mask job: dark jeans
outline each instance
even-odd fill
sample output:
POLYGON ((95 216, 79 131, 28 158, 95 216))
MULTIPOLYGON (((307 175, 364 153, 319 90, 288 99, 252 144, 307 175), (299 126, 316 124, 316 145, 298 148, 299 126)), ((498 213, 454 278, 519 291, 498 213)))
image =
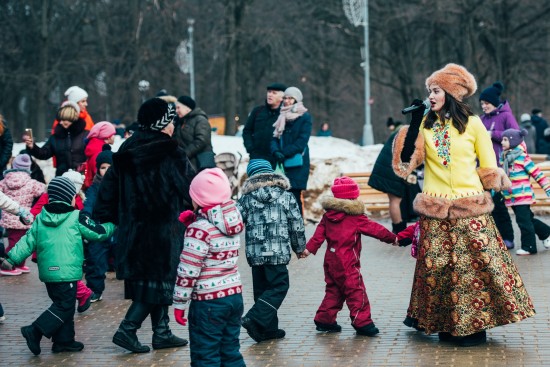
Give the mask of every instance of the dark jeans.
POLYGON ((254 321, 260 326, 262 333, 268 333, 278 331, 278 321, 277 312, 287 294, 289 287, 289 277, 286 265, 263 265, 261 266, 252 266, 253 293, 255 303, 248 312, 246 316, 254 321))
POLYGON ((74 318, 76 298, 76 282, 61 282, 51 283, 45 283, 48 294, 53 303, 47 310, 43 312, 33 324, 37 328, 47 337, 52 339, 54 343, 69 343, 73 341, 75 336, 74 323, 74 318))
POLYGON ((111 239, 103 242, 90 242, 87 247, 87 251, 85 272, 85 276, 87 285, 94 293, 99 294, 103 293, 105 286, 106 273, 109 268, 109 259, 113 245, 111 239))
POLYGON ((535 218, 530 208, 530 205, 519 205, 515 206, 511 206, 516 216, 516 221, 521 233, 521 247, 522 249, 531 253, 537 253, 536 239, 535 234, 537 235, 539 239, 544 240, 550 236, 550 226, 535 218))
POLYGON ((192 301, 190 305, 189 314, 189 327, 191 366, 196 366, 198 367, 209 366, 241 367, 245 365, 243 358, 239 350, 240 348, 239 338, 241 326, 241 317, 243 313, 243 299, 241 294, 237 294, 213 300, 197 301, 192 301))
POLYGON ((290 189, 289 192, 292 193, 296 200, 298 204, 301 215, 304 216, 303 210, 302 199, 302 190, 296 189, 290 189))
POLYGON ((493 194, 494 209, 492 213, 495 223, 501 235, 504 240, 514 241, 514 235, 512 223, 510 215, 507 207, 506 207, 503 195, 499 192, 495 192, 494 196, 493 194))

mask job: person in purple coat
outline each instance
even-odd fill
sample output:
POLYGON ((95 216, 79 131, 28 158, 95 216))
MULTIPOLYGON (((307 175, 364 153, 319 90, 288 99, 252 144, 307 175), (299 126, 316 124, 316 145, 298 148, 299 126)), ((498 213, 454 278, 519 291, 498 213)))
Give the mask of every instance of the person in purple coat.
MULTIPOLYGON (((499 162, 499 158, 502 151, 501 144, 504 130, 513 129, 519 130, 519 126, 513 114, 509 104, 506 100, 501 101, 500 97, 504 89, 504 85, 497 81, 491 86, 482 91, 479 98, 483 113, 480 117, 484 125, 490 134, 497 162, 499 162)), ((495 207, 492 213, 497 227, 508 249, 514 248, 514 236, 512 222, 507 208, 505 205, 503 195, 499 192, 494 192, 493 199, 495 207)))

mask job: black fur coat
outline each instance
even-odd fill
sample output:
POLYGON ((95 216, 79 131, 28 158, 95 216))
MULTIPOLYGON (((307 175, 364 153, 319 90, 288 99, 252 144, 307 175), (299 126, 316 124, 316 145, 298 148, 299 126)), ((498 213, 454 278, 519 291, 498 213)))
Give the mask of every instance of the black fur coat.
POLYGON ((118 225, 118 241, 116 250, 117 279, 133 280, 175 281, 177 266, 183 242, 185 228, 178 220, 179 212, 192 208, 189 192, 189 185, 195 173, 182 149, 178 147, 178 143, 162 132, 138 131, 121 146, 118 152, 113 155, 113 165, 107 172, 101 184, 94 208, 94 217, 103 222, 112 222, 118 225))

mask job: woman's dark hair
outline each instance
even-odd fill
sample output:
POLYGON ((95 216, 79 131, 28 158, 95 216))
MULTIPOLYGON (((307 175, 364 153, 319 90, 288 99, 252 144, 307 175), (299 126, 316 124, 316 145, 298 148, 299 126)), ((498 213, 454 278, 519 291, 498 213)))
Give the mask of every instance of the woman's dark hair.
POLYGON ((451 118, 453 126, 458 130, 460 134, 465 132, 469 117, 473 115, 473 111, 466 103, 457 100, 448 93, 446 91, 445 96, 445 103, 443 107, 438 113, 431 110, 428 113, 424 124, 424 128, 431 129, 437 120, 444 121, 445 118, 451 118))

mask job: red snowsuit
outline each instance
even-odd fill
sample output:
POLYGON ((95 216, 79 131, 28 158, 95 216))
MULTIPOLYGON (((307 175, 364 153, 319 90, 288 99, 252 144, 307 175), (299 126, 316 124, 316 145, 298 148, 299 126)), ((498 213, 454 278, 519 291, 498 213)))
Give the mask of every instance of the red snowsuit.
POLYGON ((326 239, 327 247, 324 260, 324 269, 326 285, 325 296, 313 320, 325 324, 335 324, 338 312, 342 309, 345 300, 350 311, 350 317, 355 328, 359 328, 372 323, 370 305, 361 273, 360 256, 362 246, 361 241, 361 234, 373 237, 387 243, 393 243, 397 236, 381 225, 369 219, 364 213, 364 204, 358 200, 329 198, 322 201, 322 206, 327 211, 323 216, 313 236, 306 245, 308 251, 315 254, 326 239))

